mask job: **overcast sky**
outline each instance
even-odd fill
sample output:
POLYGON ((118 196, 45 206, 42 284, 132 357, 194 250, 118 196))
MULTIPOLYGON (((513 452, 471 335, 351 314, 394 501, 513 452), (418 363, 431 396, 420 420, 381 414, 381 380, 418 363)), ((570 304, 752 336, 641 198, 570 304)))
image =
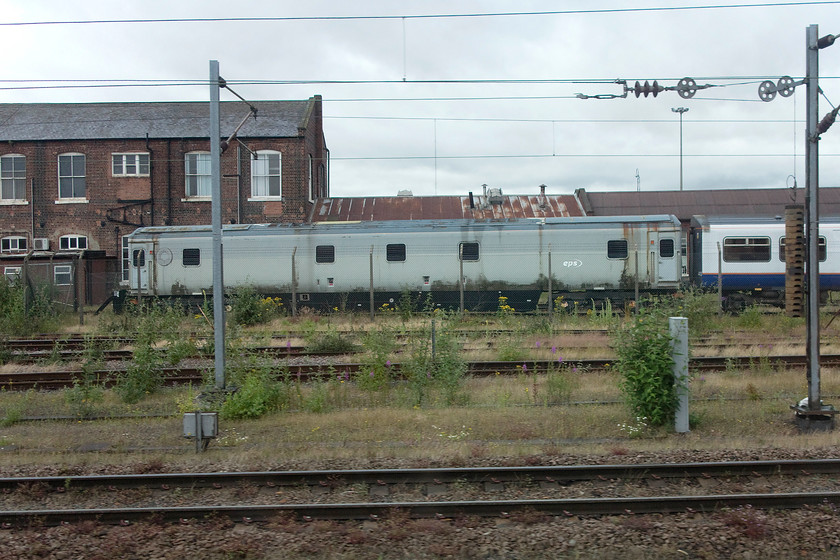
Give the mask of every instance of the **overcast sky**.
MULTIPOLYGON (((248 99, 305 99, 316 94, 323 95, 325 137, 331 153, 331 195, 336 196, 394 195, 406 188, 419 195, 478 193, 484 183, 508 194, 536 193, 544 183, 549 194, 568 194, 581 187, 595 191, 680 189, 680 116, 671 109, 683 106, 684 189, 772 187, 805 186, 805 86, 797 87, 793 96, 760 101, 758 83, 788 75, 799 81, 805 74, 807 26, 819 24, 819 35, 840 34, 840 2, 734 7, 736 3, 681 0, 675 2, 434 0, 416 1, 258 1, 235 4, 227 1, 0 0, 0 23, 143 19, 359 16, 407 16, 370 19, 20 25, 0 27, 6 49, 0 81, 0 102, 208 101, 208 85, 19 89, 57 83, 19 83, 12 80, 95 80, 106 86, 110 80, 207 80, 210 59, 219 61, 221 76, 231 81, 258 81, 274 83, 234 85, 236 92, 248 99), (574 95, 624 94, 616 79, 675 85, 684 77, 719 87, 698 90, 691 100, 667 90, 655 98, 578 99, 574 95), (429 18, 408 16, 564 11, 556 14, 429 18), (687 10, 653 9, 660 7, 695 7, 687 10), (330 81, 361 81, 370 83, 318 83, 330 81)), ((840 101, 840 41, 820 53, 821 117, 840 101)), ((820 186, 840 186, 840 124, 823 135, 820 145, 820 186)))

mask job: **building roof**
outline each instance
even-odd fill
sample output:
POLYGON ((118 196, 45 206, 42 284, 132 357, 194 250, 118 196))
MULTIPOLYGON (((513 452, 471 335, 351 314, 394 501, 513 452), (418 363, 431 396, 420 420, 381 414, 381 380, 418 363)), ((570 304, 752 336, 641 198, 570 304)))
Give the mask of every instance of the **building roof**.
MULTIPOLYGON (((763 189, 734 189, 681 191, 587 192, 583 189, 576 189, 576 194, 587 215, 594 216, 654 214, 674 214, 682 221, 689 221, 693 215, 722 216, 770 216, 783 215, 786 204, 805 204, 805 190, 801 188, 794 190, 783 188, 765 188, 763 189)), ((820 215, 840 216, 840 187, 819 188, 820 206, 819 211, 820 215)))
MULTIPOLYGON (((0 141, 32 141, 106 139, 165 138, 208 138, 210 102, 151 102, 147 103, 64 103, 0 104, 0 141)), ((300 128, 305 128, 314 103, 321 100, 319 95, 308 100, 288 101, 258 101, 250 103, 257 108, 257 119, 249 118, 238 134, 239 138, 273 137, 298 137, 300 128)), ((232 133, 248 113, 248 106, 243 102, 225 101, 220 104, 220 117, 222 136, 232 133)))
POLYGON ((492 196, 473 196, 472 207, 469 196, 402 196, 380 197, 349 197, 320 199, 316 201, 311 218, 312 222, 406 220, 484 219, 489 220, 535 218, 574 217, 585 215, 574 195, 498 195, 492 196))

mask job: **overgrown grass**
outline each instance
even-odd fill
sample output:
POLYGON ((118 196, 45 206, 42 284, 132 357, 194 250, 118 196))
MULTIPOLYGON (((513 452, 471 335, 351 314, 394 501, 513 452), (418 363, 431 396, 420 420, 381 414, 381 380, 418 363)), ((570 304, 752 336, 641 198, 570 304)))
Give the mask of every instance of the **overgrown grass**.
MULTIPOLYGON (((59 326, 62 316, 67 311, 54 301, 53 294, 49 285, 25 284, 22 277, 11 283, 6 276, 1 276, 0 281, 0 347, 4 338, 16 336, 23 336, 55 330, 59 326)), ((0 349, 0 359, 3 353, 0 349)))
MULTIPOLYGON (((579 342, 563 332, 570 325, 603 328, 608 320, 612 331, 635 320, 604 313, 595 319, 560 317, 549 323, 545 317, 503 316, 505 334, 497 334, 500 324, 493 316, 435 314, 435 347, 432 353, 431 317, 413 312, 379 317, 372 323, 357 316, 274 318, 271 332, 292 328, 308 342, 334 347, 350 342, 361 347, 366 368, 355 380, 339 364, 324 366, 322 379, 305 382, 292 373, 287 359, 252 353, 246 343, 267 333, 229 327, 228 382, 239 389, 227 401, 201 405, 202 410, 217 410, 223 413, 221 442, 258 457, 279 445, 302 457, 343 456, 361 452, 373 456, 398 453, 419 457, 489 454, 500 452, 542 453, 569 445, 601 446, 595 441, 632 442, 634 448, 688 444, 701 447, 722 437, 767 446, 794 435, 789 406, 806 394, 803 377, 777 371, 769 351, 757 352, 753 368, 697 375, 690 381, 692 433, 677 442, 670 439, 670 426, 638 425, 638 414, 624 405, 619 371, 587 372, 574 363, 569 345, 579 342), (485 348, 491 358, 495 358, 499 347, 487 349, 487 342, 497 344, 500 339, 517 352, 515 360, 550 359, 554 365, 546 375, 522 368, 518 375, 471 378, 464 375, 465 345, 485 348), (402 364, 402 376, 396 375, 394 364, 402 364), (621 426, 639 427, 633 434, 621 426)), ((21 449, 66 449, 72 440, 100 439, 122 445, 188 447, 180 437, 180 414, 194 408, 202 387, 136 389, 137 399, 119 399, 121 388, 105 388, 83 375, 75 388, 60 392, 0 393, 0 439, 21 449), (82 420, 82 424, 61 424, 55 435, 37 436, 36 425, 23 420, 31 416, 66 416, 82 420), (118 420, 87 422, 84 418, 106 415, 164 414, 169 418, 154 420, 118 420)), ((205 323, 178 311, 154 307, 104 319, 103 325, 119 323, 137 338, 139 379, 153 378, 160 369, 195 350, 191 336, 205 323)), ((739 339, 779 332, 779 325, 792 323, 782 316, 761 314, 759 325, 745 328, 736 316, 715 320, 708 331, 737 331, 739 339)), ((827 402, 840 393, 840 373, 831 367, 822 369, 822 387, 827 402)), ((664 315, 684 311, 689 297, 669 303, 659 302, 664 315)), ((603 357, 606 340, 602 334, 590 337, 593 348, 603 357)), ((96 370, 96 350, 92 348, 81 369, 96 370)), ((826 434, 821 441, 840 441, 840 436, 826 434)))

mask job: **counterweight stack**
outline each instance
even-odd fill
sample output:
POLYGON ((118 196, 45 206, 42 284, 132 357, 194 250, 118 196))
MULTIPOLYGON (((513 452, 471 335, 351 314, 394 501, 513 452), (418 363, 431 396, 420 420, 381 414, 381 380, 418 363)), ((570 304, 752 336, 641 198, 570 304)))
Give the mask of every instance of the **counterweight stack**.
POLYGON ((788 316, 793 317, 804 317, 804 268, 806 253, 804 229, 804 205, 787 205, 785 211, 785 240, 784 244, 785 264, 785 309, 788 316))

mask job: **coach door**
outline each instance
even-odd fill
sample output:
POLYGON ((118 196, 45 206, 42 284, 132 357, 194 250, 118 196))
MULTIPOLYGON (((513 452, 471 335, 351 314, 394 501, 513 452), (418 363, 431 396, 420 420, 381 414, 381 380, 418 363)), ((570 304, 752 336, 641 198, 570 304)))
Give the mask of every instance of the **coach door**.
POLYGON ((151 245, 141 244, 131 244, 131 272, 130 285, 133 291, 138 294, 149 294, 149 270, 151 266, 150 254, 150 250, 151 245))
POLYGON ((657 279, 658 283, 676 283, 680 281, 681 259, 679 243, 679 238, 672 234, 664 234, 659 236, 656 249, 657 259, 657 279))

